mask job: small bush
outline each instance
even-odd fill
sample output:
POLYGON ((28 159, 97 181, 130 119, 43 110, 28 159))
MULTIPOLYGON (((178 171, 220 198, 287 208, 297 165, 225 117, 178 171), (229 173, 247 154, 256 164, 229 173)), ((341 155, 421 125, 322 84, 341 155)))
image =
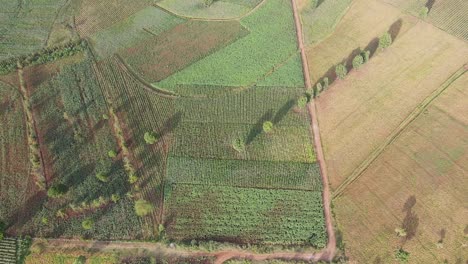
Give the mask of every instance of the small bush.
POLYGON ((232 147, 237 151, 240 152, 244 152, 245 150, 245 141, 241 138, 238 138, 234 139, 232 143, 232 147))
POLYGON ((347 69, 345 65, 344 64, 340 64, 336 66, 335 70, 336 74, 339 79, 344 79, 347 74, 347 69))
POLYGON ((85 264, 86 262, 86 257, 84 256, 80 256, 72 263, 75 264, 85 264))
POLYGON ((317 92, 319 93, 323 91, 323 87, 321 83, 319 83, 321 82, 317 83, 316 88, 317 92))
POLYGON ((108 150, 108 155, 110 158, 114 158, 118 155, 117 154, 114 150, 110 150, 109 152, 108 150))
POLYGON ((138 216, 145 216, 152 212, 154 208, 152 204, 145 200, 141 199, 140 199, 135 202, 135 211, 138 216))
POLYGON ((391 36, 389 32, 385 32, 379 39, 379 47, 380 49, 384 49, 388 47, 392 44, 392 40, 391 36))
POLYGON ((328 77, 324 77, 323 80, 324 85, 323 86, 323 90, 326 90, 329 86, 329 81, 328 77))
POLYGON ((358 69, 364 64, 364 59, 360 54, 356 56, 355 56, 352 62, 353 68, 357 70, 358 69))
POLYGON ((213 4, 214 0, 203 0, 204 6, 207 7, 211 6, 213 4))
POLYGON ((129 175, 128 183, 129 182, 131 184, 133 184, 137 182, 139 178, 138 177, 136 174, 132 173, 129 175))
POLYGON ((264 122, 262 127, 264 132, 267 133, 271 132, 273 128, 274 125, 273 124, 271 121, 266 121, 264 122))
POLYGON ((410 253, 406 251, 401 248, 399 250, 395 251, 395 256, 396 260, 400 262, 401 263, 407 263, 409 260, 410 253))
POLYGON ((144 139, 146 143, 150 145, 155 143, 157 140, 157 138, 154 132, 146 132, 144 135, 144 139))
POLYGON ((297 101, 297 106, 300 108, 304 108, 307 104, 308 101, 306 96, 301 96, 297 101))
POLYGON ((419 17, 423 19, 425 19, 428 15, 429 11, 428 7, 424 6, 425 7, 422 7, 419 13, 419 17))
POLYGON ((111 196, 111 200, 115 203, 119 201, 120 200, 120 196, 117 194, 112 194, 111 196))
POLYGON ((364 61, 364 63, 367 63, 369 61, 370 57, 370 51, 368 50, 366 50, 362 52, 361 55, 363 57, 364 61))
POLYGON ((109 180, 109 176, 103 173, 104 172, 98 172, 100 173, 96 174, 96 177, 99 181, 104 182, 108 182, 109 180))
POLYGON ((109 118, 109 116, 107 114, 103 114, 102 117, 104 120, 108 120, 109 118))
POLYGON ((88 230, 89 230, 93 227, 94 223, 94 221, 92 219, 88 218, 89 219, 85 219, 82 223, 82 225, 83 229, 88 230))
POLYGON ((67 186, 66 186, 63 184, 57 184, 52 186, 51 186, 47 192, 47 195, 52 198, 57 198, 65 194, 68 190, 67 186))

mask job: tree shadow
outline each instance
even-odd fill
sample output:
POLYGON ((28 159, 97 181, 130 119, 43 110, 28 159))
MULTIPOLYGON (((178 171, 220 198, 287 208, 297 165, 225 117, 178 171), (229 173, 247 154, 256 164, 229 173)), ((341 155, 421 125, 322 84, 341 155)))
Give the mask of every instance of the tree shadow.
POLYGON ((251 129, 248 135, 247 134, 246 142, 247 146, 249 144, 262 132, 263 128, 263 123, 266 121, 272 120, 273 115, 273 111, 271 109, 262 115, 258 121, 251 129))
POLYGON ((163 125, 161 130, 160 131, 158 136, 161 137, 162 137, 172 132, 180 123, 182 119, 182 112, 179 111, 166 120, 163 125))
POLYGON ((442 243, 443 243, 444 240, 446 235, 446 231, 445 228, 442 228, 439 233, 440 237, 439 241, 437 242, 442 243))
POLYGON ((381 258, 382 257, 378 256, 374 259, 373 264, 382 264, 383 263, 381 258))
POLYGON ((377 50, 379 42, 379 39, 376 37, 372 39, 365 48, 364 50, 366 50, 370 52, 369 57, 372 57, 375 53, 377 50))
POLYGON ((425 6, 427 7, 429 12, 430 12, 433 7, 433 6, 435 2, 435 0, 428 0, 425 6))
POLYGON ((325 0, 317 0, 317 2, 315 8, 319 7, 324 1, 325 0))
POLYGON ((290 99, 278 110, 273 118, 272 122, 276 125, 277 124, 284 118, 291 108, 295 105, 295 101, 294 99, 290 99))
POLYGON ((390 26, 388 31, 391 36, 392 40, 393 41, 394 41, 400 32, 402 25, 402 20, 401 18, 396 21, 390 26))
POLYGON ((419 218, 415 212, 413 212, 413 207, 414 207, 416 203, 416 199, 414 195, 413 195, 409 197, 405 203, 402 211, 406 211, 406 215, 402 223, 402 228, 406 231, 405 242, 412 239, 416 234, 417 229, 419 225, 419 218))

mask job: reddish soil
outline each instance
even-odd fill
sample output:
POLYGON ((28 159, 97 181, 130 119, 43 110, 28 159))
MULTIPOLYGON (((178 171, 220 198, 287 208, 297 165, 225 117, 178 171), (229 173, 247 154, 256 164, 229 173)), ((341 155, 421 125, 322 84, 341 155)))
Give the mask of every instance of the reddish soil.
POLYGON ((151 82, 157 82, 184 68, 219 49, 226 46, 239 38, 248 34, 248 30, 243 27, 238 21, 231 21, 223 22, 219 21, 213 22, 194 20, 177 26, 172 29, 128 49, 121 54, 125 61, 138 71, 147 80, 151 82))

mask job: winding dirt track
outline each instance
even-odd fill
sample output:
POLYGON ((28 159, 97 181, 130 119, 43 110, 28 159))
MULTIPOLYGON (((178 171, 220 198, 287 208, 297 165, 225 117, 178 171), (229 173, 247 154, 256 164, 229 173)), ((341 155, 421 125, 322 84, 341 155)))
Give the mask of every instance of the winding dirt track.
MULTIPOLYGON (((157 253, 167 255, 174 255, 186 257, 206 256, 215 257, 215 264, 221 264, 230 259, 246 259, 259 261, 276 259, 306 261, 317 261, 322 260, 327 261, 331 261, 335 255, 336 247, 336 240, 334 231, 330 206, 330 193, 325 161, 322 148, 315 103, 312 99, 308 106, 308 112, 310 116, 315 149, 320 167, 323 185, 323 196, 324 212, 328 237, 327 247, 319 252, 305 252, 301 253, 293 252, 281 252, 262 254, 258 254, 246 251, 234 250, 227 250, 215 252, 193 252, 182 250, 168 248, 159 243, 144 242, 90 241, 62 239, 51 239, 47 240, 47 247, 53 250, 60 249, 87 248, 102 251, 121 250, 144 249, 151 253, 157 253)), ((298 41, 298 47, 301 53, 304 75, 305 84, 307 89, 311 89, 311 84, 307 60, 304 49, 302 29, 296 3, 296 0, 291 0, 296 28, 298 41)))

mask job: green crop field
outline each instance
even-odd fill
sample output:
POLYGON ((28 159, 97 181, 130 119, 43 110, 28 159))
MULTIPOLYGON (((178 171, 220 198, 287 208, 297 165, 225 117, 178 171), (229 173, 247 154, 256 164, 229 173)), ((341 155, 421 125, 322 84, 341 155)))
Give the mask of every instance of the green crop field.
POLYGON ((59 10, 66 1, 64 0, 19 1, 5 0, 0 0, 0 60, 14 56, 27 54, 32 52, 45 46, 48 37, 49 31, 53 24, 59 10))
POLYGON ((321 192, 282 190, 268 190, 248 188, 235 188, 231 187, 181 184, 174 184, 165 189, 167 232, 170 237, 179 240, 206 239, 249 243, 256 243, 261 242, 271 244, 302 244, 309 243, 318 247, 323 247, 326 242, 326 236, 322 209, 321 192))
POLYGON ((276 189, 274 188, 287 189, 294 189, 320 191, 322 187, 321 182, 318 164, 314 163, 304 163, 284 162, 262 161, 223 160, 211 159, 202 159, 186 157, 178 157, 172 156, 168 158, 167 182, 172 183, 195 184, 225 186, 250 187, 276 189))
MULTIPOLYGON (((296 36, 290 2, 282 0, 268 0, 248 16, 241 19, 241 24, 250 31, 250 34, 240 39, 223 49, 199 61, 158 83, 159 86, 169 89, 179 84, 238 86, 246 86, 251 85, 260 80, 264 79, 267 74, 278 66, 283 64, 296 52, 297 48, 296 36)), ((291 77, 299 83, 303 80, 302 71, 296 72, 291 77)), ((288 79, 283 82, 276 83, 276 86, 286 86, 292 81, 288 79)))
POLYGON ((92 35, 90 38, 97 53, 101 56, 105 57, 113 54, 122 49, 130 47, 138 43, 150 38, 183 22, 184 20, 169 14, 153 6, 149 6, 124 20, 92 35))

